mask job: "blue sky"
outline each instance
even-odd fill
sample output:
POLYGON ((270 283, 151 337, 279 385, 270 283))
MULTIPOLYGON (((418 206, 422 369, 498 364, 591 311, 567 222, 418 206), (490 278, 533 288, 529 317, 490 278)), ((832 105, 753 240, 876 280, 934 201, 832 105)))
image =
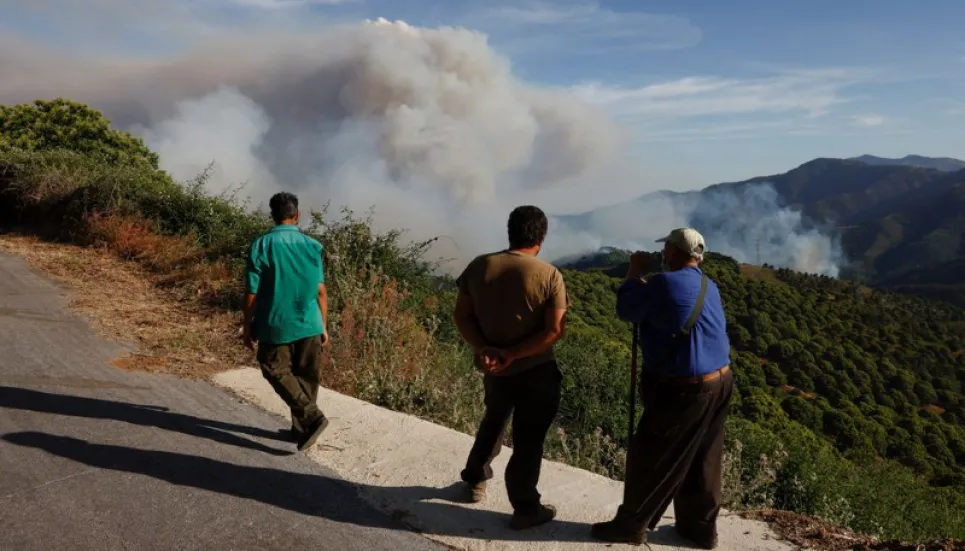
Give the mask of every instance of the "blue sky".
POLYGON ((0 27, 52 45, 82 46, 92 53, 157 55, 189 47, 193 40, 222 30, 271 25, 310 30, 364 18, 402 19, 416 26, 458 25, 486 32, 493 47, 511 59, 515 73, 526 82, 570 89, 611 112, 632 131, 634 153, 663 183, 663 188, 684 189, 785 171, 818 156, 847 157, 865 153, 899 157, 909 153, 965 158, 965 26, 965 3, 960 0, 896 1, 853 0, 780 2, 757 0, 637 0, 523 2, 464 0, 175 0, 92 0, 81 11, 66 0, 34 0, 5 6, 0 27), (111 34, 95 30, 106 23, 113 25, 111 34))

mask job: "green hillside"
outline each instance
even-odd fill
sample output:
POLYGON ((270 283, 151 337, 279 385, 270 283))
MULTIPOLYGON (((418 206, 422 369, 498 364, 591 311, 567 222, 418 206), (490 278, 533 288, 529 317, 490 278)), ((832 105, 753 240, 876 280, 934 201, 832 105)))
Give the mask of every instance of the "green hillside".
MULTIPOLYGON (((734 345, 732 360, 738 380, 734 414, 728 425, 725 467, 725 506, 732 509, 771 507, 812 514, 866 533, 912 540, 948 536, 965 538, 964 311, 943 304, 871 290, 826 278, 740 265, 732 259, 712 254, 705 268, 721 285, 734 345)), ((176 183, 143 155, 141 141, 126 135, 103 134, 106 150, 88 140, 46 140, 76 123, 88 129, 92 113, 66 102, 55 114, 40 107, 18 107, 15 122, 0 109, 0 212, 14 213, 22 231, 46 230, 44 235, 105 248, 150 268, 167 287, 182 288, 181 299, 198 307, 237 311, 241 266, 246 243, 269 225, 264 213, 204 193, 203 178, 192 184, 176 183), (156 253, 160 238, 174 239, 178 255, 172 259, 156 253), (210 280, 217 273, 228 274, 223 281, 210 280)), ((331 300, 329 328, 333 335, 323 376, 328 387, 470 433, 476 428, 482 408, 481 381, 450 319, 455 292, 450 278, 436 275, 422 257, 426 244, 404 245, 398 232, 376 233, 369 222, 346 212, 340 219, 324 211, 311 213, 306 232, 324 243, 331 300)), ((622 478, 629 383, 629 327, 614 317, 615 289, 619 284, 625 252, 612 251, 605 267, 586 260, 580 270, 564 270, 573 305, 568 331, 557 352, 565 376, 563 405, 547 444, 547 456, 618 479, 622 478)))
MULTIPOLYGON (((872 517, 884 518, 886 502, 906 512, 915 508, 912 498, 898 499, 893 492, 910 491, 917 483, 923 516, 930 516, 951 503, 965 503, 965 311, 939 302, 892 294, 833 279, 740 264, 730 258, 711 254, 704 268, 719 283, 727 312, 738 391, 734 414, 742 421, 738 433, 759 435, 775 449, 793 450, 784 465, 776 469, 773 502, 778 507, 835 516, 822 508, 828 497, 809 503, 798 491, 808 476, 823 477, 838 490, 859 527, 872 517), (899 473, 914 471, 922 482, 912 483, 899 473), (848 491, 840 487, 845 479, 853 482, 848 491), (808 465, 808 461, 827 462, 820 466, 808 465)), ((605 348, 628 348, 629 334, 626 325, 614 319, 615 291, 626 265, 588 268, 564 271, 574 297, 573 327, 606 343, 605 348)), ((616 427, 622 421, 616 415, 607 421, 616 427)), ((827 491, 809 489, 804 494, 827 491)), ((965 521, 965 511, 956 514, 965 521)))
MULTIPOLYGON (((935 302, 885 293, 842 281, 779 270, 742 265, 727 257, 711 255, 705 269, 720 285, 727 312, 735 368, 742 399, 740 411, 746 417, 765 426, 774 421, 760 409, 765 405, 778 405, 789 417, 834 443, 838 449, 854 456, 874 455, 894 459, 931 478, 932 484, 965 486, 965 401, 961 392, 965 384, 965 310, 935 302)), ((573 324, 595 330, 622 343, 626 328, 612 317, 616 301, 612 289, 621 281, 597 269, 588 271, 565 271, 576 299, 573 324)))

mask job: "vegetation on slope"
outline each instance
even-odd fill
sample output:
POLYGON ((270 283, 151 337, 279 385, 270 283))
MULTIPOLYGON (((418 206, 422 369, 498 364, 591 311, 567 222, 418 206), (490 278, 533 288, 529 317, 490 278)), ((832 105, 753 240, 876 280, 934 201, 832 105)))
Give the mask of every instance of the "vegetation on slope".
MULTIPOLYGON (((714 256, 706 269, 721 283, 735 345, 732 362, 739 379, 734 418, 729 422, 725 483, 728 508, 777 507, 815 515, 879 536, 918 539, 937 536, 965 537, 961 393, 964 382, 960 310, 881 293, 867 293, 849 284, 787 272, 743 268, 729 258, 714 256)), ((204 193, 202 180, 180 185, 146 160, 107 164, 112 154, 57 141, 53 149, 23 128, 37 127, 38 136, 55 132, 45 124, 71 125, 69 118, 53 121, 39 108, 32 117, 21 114, 13 131, 7 119, 0 118, 4 132, 16 132, 19 145, 0 152, 0 208, 19 213, 21 224, 60 238, 105 247, 152 270, 187 301, 200 301, 209 308, 236 311, 240 292, 240 267, 247 242, 269 226, 264 214, 204 193)), ((335 218, 325 210, 313 214, 307 232, 324 243, 332 301, 330 326, 333 336, 323 376, 330 387, 391 408, 413 413, 469 433, 481 415, 481 383, 450 319, 454 293, 449 278, 437 279, 422 258, 426 244, 404 245, 400 233, 374 234, 368 221, 347 211, 335 218)), ((614 289, 620 280, 602 271, 565 271, 574 304, 571 327, 558 352, 565 376, 563 405, 548 445, 548 456, 621 479, 629 364, 629 328, 613 316, 614 289)))
MULTIPOLYGON (((727 257, 711 254, 705 268, 720 284, 727 311, 735 370, 739 373, 740 407, 744 416, 763 426, 774 421, 772 407, 779 407, 787 417, 834 443, 837 449, 854 457, 878 456, 893 459, 930 478, 934 486, 965 486, 965 350, 965 311, 943 303, 886 293, 848 282, 784 270, 740 265, 727 257)), ((611 270, 567 271, 567 280, 578 295, 574 325, 599 329, 602 335, 615 335, 621 325, 608 314, 616 307, 612 290, 619 281, 611 276, 623 270, 619 267, 611 270)))

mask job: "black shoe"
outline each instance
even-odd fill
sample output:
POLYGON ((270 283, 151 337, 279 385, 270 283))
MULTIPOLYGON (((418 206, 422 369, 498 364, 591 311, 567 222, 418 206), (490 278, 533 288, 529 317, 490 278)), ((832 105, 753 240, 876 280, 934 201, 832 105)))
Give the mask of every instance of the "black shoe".
POLYGON ((303 434, 301 431, 297 431, 293 428, 289 429, 279 429, 278 434, 279 434, 278 439, 288 441, 296 444, 302 438, 303 434))
POLYGON ((716 533, 701 533, 701 530, 692 529, 686 526, 682 527, 675 524, 675 528, 679 535, 685 539, 701 548, 710 550, 715 549, 718 545, 718 539, 716 533))
POLYGON ((328 419, 323 415, 315 422, 311 426, 302 436, 298 443, 297 447, 298 451, 303 451, 315 444, 318 438, 327 427, 329 423, 328 419))
POLYGON ((541 525, 550 522, 555 518, 557 511, 554 506, 543 504, 536 511, 529 513, 523 513, 515 512, 510 523, 510 528, 514 530, 521 530, 541 525))
POLYGON ((615 519, 607 522, 593 524, 591 531, 591 535, 596 539, 613 543, 621 543, 640 546, 647 541, 647 535, 645 530, 615 519))

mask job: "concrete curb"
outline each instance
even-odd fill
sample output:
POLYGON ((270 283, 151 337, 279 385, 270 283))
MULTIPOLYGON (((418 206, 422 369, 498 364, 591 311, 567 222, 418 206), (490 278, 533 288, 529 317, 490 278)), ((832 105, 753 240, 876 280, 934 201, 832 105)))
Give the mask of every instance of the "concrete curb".
MULTIPOLYGON (((497 475, 489 484, 487 499, 477 505, 459 502, 459 474, 472 443, 472 437, 412 416, 395 412, 322 388, 319 393, 319 404, 332 422, 315 447, 308 452, 311 457, 358 487, 361 497, 376 508, 406 523, 429 539, 462 550, 585 550, 626 547, 597 542, 589 537, 589 524, 610 519, 621 501, 622 483, 557 462, 544 461, 539 488, 545 502, 557 506, 558 516, 553 523, 518 533, 507 528, 511 512, 501 475, 512 450, 505 448, 493 463, 497 475)), ((786 551, 794 547, 778 540, 765 524, 725 514, 719 524, 720 551, 786 551)), ((214 383, 233 392, 252 403, 287 420, 290 413, 255 368, 243 368, 216 375, 214 383)), ((686 542, 675 534, 671 508, 648 540, 654 550, 690 549, 686 542)))

